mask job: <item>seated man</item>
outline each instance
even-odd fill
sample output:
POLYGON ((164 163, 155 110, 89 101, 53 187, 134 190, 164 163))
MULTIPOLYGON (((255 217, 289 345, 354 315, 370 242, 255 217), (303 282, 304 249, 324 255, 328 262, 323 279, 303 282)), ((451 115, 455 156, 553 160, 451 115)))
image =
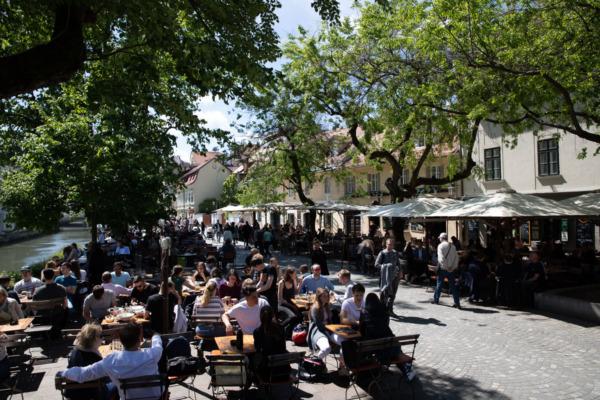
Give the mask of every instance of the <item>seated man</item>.
POLYGON ((31 266, 26 265, 21 267, 20 271, 23 279, 19 281, 14 285, 14 289, 17 294, 24 294, 28 292, 32 293, 38 288, 42 286, 42 281, 36 278, 32 278, 31 266))
POLYGON ((111 273, 112 277, 112 282, 117 285, 120 285, 124 287, 132 287, 132 281, 131 277, 129 273, 123 270, 121 262, 115 262, 113 266, 113 272, 111 273))
POLYGON ((340 320, 341 324, 348 325, 359 325, 360 315, 361 311, 363 310, 365 306, 364 297, 365 293, 365 289, 362 284, 358 283, 352 287, 352 297, 348 298, 342 303, 342 307, 340 315, 340 320))
POLYGON ((101 285, 95 285, 91 294, 86 297, 83 304, 83 316, 85 320, 91 322, 95 320, 101 321, 106 314, 108 309, 116 306, 116 298, 113 292, 109 290, 105 290, 101 285))
POLYGON ((106 290, 111 290, 116 296, 123 295, 130 296, 132 292, 132 289, 126 288, 120 285, 116 285, 112 283, 112 275, 109 271, 105 271, 102 275, 102 282, 101 286, 106 290))
POLYGON ((414 283, 417 279, 421 278, 425 279, 427 276, 427 268, 430 258, 428 251, 423 247, 423 243, 420 239, 416 243, 416 248, 413 252, 414 260, 414 274, 411 278, 409 282, 414 283))
POLYGON ((538 253, 532 251, 529 255, 529 262, 526 266, 526 271, 521 282, 522 297, 523 305, 528 306, 534 306, 534 292, 542 291, 546 279, 545 268, 544 264, 540 261, 538 253))
POLYGON ((232 239, 226 239, 224 245, 220 248, 221 256, 224 256, 225 253, 231 252, 235 252, 236 250, 233 244, 232 243, 232 239))
MULTIPOLYGON (((125 379, 158 374, 158 363, 163 353, 162 340, 158 334, 153 334, 151 348, 140 351, 142 332, 141 326, 131 321, 119 331, 120 340, 125 350, 114 352, 108 355, 104 359, 86 367, 74 367, 63 371, 59 374, 63 377, 80 383, 104 377, 108 377, 117 388, 121 399, 125 399, 119 379, 125 379)), ((131 389, 127 391, 128 398, 151 398, 158 399, 161 395, 160 386, 131 389)), ((111 398, 110 393, 107 398, 111 398)))
POLYGON ((344 294, 340 295, 334 294, 335 299, 341 303, 342 303, 347 299, 352 297, 352 289, 355 284, 351 279, 351 275, 350 271, 343 269, 338 274, 339 281, 344 287, 344 294))
MULTIPOLYGON (((181 299, 172 282, 168 282, 168 306, 169 310, 168 321, 168 328, 166 332, 164 330, 163 323, 164 319, 163 310, 163 303, 165 295, 161 292, 160 292, 149 297, 146 306, 144 318, 150 320, 150 328, 155 332, 165 334, 173 331, 175 317, 175 313, 174 309, 176 305, 181 305, 181 299)), ((161 284, 162 287, 165 284, 161 284)))
POLYGON ((69 304, 69 308, 72 309, 73 307, 74 296, 76 292, 78 286, 78 282, 76 278, 71 275, 71 270, 70 263, 63 262, 60 266, 61 275, 55 278, 55 283, 63 286, 66 290, 69 304))
POLYGON ((117 247, 115 250, 115 255, 130 255, 130 250, 128 246, 127 246, 122 242, 118 242, 117 247))
POLYGON ((4 288, 7 291, 8 297, 14 299, 19 304, 21 304, 20 299, 16 291, 7 289, 9 286, 11 281, 11 277, 7 275, 0 275, 0 286, 4 288))
POLYGON ((311 268, 313 274, 303 279, 303 281, 300 290, 301 293, 306 293, 311 292, 314 294, 318 288, 327 288, 331 291, 333 291, 334 287, 332 283, 326 278, 320 275, 321 273, 321 267, 317 264, 313 264, 311 268))
POLYGON ((151 295, 158 294, 159 290, 158 286, 146 282, 143 276, 139 275, 134 279, 134 287, 131 293, 131 297, 132 303, 139 303, 145 306, 148 300, 151 295))
POLYGON ((261 325, 260 316, 260 309, 269 305, 267 300, 261 298, 260 299, 255 285, 250 284, 246 286, 243 286, 242 290, 245 300, 239 303, 234 306, 221 317, 226 327, 226 331, 228 335, 233 334, 233 327, 230 322, 230 318, 236 319, 244 334, 250 335, 261 325))
POLYGON ((53 328, 50 334, 54 337, 60 335, 60 331, 63 327, 65 319, 65 312, 68 308, 68 304, 67 293, 64 287, 55 283, 54 280, 54 270, 50 268, 46 268, 42 272, 45 282, 41 287, 37 288, 33 295, 33 301, 42 300, 63 299, 62 307, 57 307, 52 310, 43 310, 39 312, 43 321, 51 321, 53 328))

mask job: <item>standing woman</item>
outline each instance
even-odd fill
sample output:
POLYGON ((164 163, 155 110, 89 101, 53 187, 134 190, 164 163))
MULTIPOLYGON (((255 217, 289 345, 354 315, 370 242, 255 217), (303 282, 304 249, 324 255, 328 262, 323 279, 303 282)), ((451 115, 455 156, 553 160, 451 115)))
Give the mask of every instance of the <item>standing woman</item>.
POLYGON ((287 267, 285 271, 283 279, 278 286, 278 294, 279 310, 286 315, 286 319, 282 323, 285 333, 285 337, 287 338, 291 337, 292 331, 295 325, 302 322, 302 314, 299 309, 292 301, 299 292, 300 288, 297 276, 297 270, 293 267, 287 267))
POLYGON ((317 264, 321 266, 321 275, 329 275, 326 256, 322 248, 321 248, 319 240, 315 239, 313 242, 313 251, 311 259, 311 265, 317 264))
POLYGON ((317 357, 322 361, 331 351, 330 340, 339 344, 339 338, 335 334, 328 332, 325 326, 331 324, 332 324, 332 315, 329 302, 329 292, 327 288, 318 288, 316 292, 316 300, 310 312, 310 322, 308 334, 308 344, 314 352, 318 351, 317 357))
POLYGON ((366 239, 361 243, 362 247, 360 251, 361 256, 362 270, 363 274, 367 275, 371 271, 369 270, 374 270, 375 261, 374 252, 374 243, 371 239, 366 239))

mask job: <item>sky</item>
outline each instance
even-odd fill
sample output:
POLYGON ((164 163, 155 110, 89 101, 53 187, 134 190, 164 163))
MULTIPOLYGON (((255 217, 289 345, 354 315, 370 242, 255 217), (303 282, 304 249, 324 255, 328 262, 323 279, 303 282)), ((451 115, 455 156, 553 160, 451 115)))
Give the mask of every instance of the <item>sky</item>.
MULTIPOLYGON (((279 22, 276 24, 275 29, 280 38, 280 42, 287 40, 288 36, 297 34, 299 25, 311 32, 315 34, 321 23, 321 19, 311 6, 311 0, 281 0, 282 6, 278 11, 279 22)), ((220 129, 234 133, 238 137, 243 137, 235 129, 230 126, 239 112, 232 105, 228 105, 219 99, 214 100, 210 96, 200 99, 200 110, 197 114, 200 118, 206 121, 206 127, 213 129, 220 129)), ((186 143, 186 139, 180 134, 176 132, 177 144, 174 150, 175 154, 185 161, 190 161, 191 147, 186 143)), ((341 17, 356 17, 358 12, 352 8, 353 0, 339 0, 341 17)), ((207 145, 207 150, 212 150, 218 144, 213 141, 207 145)), ((273 65, 268 65, 277 68, 280 62, 273 65)))

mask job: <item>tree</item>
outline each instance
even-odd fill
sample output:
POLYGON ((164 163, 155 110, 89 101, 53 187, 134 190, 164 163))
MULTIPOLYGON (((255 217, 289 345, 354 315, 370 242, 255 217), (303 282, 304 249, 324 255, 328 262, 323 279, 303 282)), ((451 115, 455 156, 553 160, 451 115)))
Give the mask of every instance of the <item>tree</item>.
MULTIPOLYGON (((160 218, 169 217, 172 198, 167 188, 179 185, 177 164, 173 160, 171 151, 176 137, 168 133, 172 128, 169 119, 162 117, 133 101, 141 101, 141 97, 122 98, 119 107, 111 107, 93 101, 96 75, 90 75, 40 93, 36 97, 22 98, 13 106, 13 112, 1 114, 3 125, 8 128, 4 133, 7 145, 0 152, 0 160, 17 168, 3 172, 0 184, 0 202, 7 207, 10 221, 20 227, 50 231, 56 227, 62 213, 83 211, 90 224, 93 240, 96 234, 96 224, 100 222, 108 224, 118 230, 128 223, 137 223, 149 229, 160 218)), ((185 122, 177 125, 187 131, 185 122)))
POLYGON ((226 179, 223 184, 223 190, 221 196, 221 202, 226 205, 233 204, 239 204, 238 195, 238 185, 237 178, 236 174, 231 174, 226 179))
MULTIPOLYGON (((397 1, 391 3, 391 10, 377 5, 365 4, 361 9, 360 19, 353 24, 347 20, 341 26, 325 27, 314 37, 304 32, 285 46, 284 53, 291 61, 286 69, 288 79, 296 81, 316 110, 324 114, 342 118, 354 148, 355 157, 380 170, 384 162, 391 167, 392 177, 385 182, 393 202, 416 196, 419 186, 443 186, 467 177, 474 171, 475 163, 472 158, 473 145, 482 119, 476 106, 486 91, 486 86, 469 84, 468 75, 454 69, 447 59, 443 48, 430 46, 419 29, 427 15, 427 4, 416 1, 397 1), (422 169, 442 155, 450 160, 443 176, 423 176, 422 169), (402 181, 403 172, 408 169, 412 172, 402 181), (463 148, 463 155, 450 150, 463 148), (359 136, 359 126, 363 131, 359 136)), ((395 220, 394 233, 398 241, 403 241, 403 221, 395 220)))
MULTIPOLYGON (((421 26, 430 43, 446 48, 455 69, 475 71, 476 76, 496 83, 491 89, 490 95, 493 101, 481 104, 479 108, 488 120, 502 124, 506 133, 516 137, 525 129, 556 129, 557 134, 572 134, 594 143, 600 143, 597 127, 600 122, 599 94, 600 90, 600 7, 597 1, 587 0, 575 1, 559 0, 491 1, 473 0, 467 2, 433 0, 429 2, 429 19, 421 26)), ((585 156, 587 148, 580 155, 585 156)))
MULTIPOLYGON (((263 81, 269 74, 263 63, 275 61, 279 54, 278 38, 272 27, 278 19, 274 11, 282 5, 276 0, 242 0, 233 2, 222 0, 201 3, 196 0, 186 0, 106 2, 99 3, 89 0, 59 0, 50 2, 42 0, 18 0, 1 3, 3 45, 0 49, 0 99, 30 92, 67 81, 79 72, 87 71, 95 65, 108 63, 124 54, 144 53, 147 75, 137 70, 138 66, 121 71, 133 79, 152 79, 154 66, 165 58, 172 62, 174 72, 202 92, 226 98, 233 92, 243 91, 248 82, 263 81)), ((314 0, 311 5, 326 20, 335 22, 339 17, 339 9, 337 0, 314 0)))

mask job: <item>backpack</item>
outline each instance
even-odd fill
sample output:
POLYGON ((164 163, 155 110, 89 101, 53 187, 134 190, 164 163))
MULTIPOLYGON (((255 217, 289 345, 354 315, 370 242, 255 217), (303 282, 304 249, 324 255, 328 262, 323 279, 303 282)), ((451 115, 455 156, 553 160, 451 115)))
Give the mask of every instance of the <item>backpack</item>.
POLYGON ((301 323, 294 328, 292 336, 292 340, 295 345, 301 345, 306 343, 307 341, 307 333, 305 328, 301 323))
POLYGON ((318 380, 323 377, 323 376, 326 371, 326 366, 324 362, 316 357, 304 356, 298 370, 298 378, 304 380, 313 382, 318 380))

